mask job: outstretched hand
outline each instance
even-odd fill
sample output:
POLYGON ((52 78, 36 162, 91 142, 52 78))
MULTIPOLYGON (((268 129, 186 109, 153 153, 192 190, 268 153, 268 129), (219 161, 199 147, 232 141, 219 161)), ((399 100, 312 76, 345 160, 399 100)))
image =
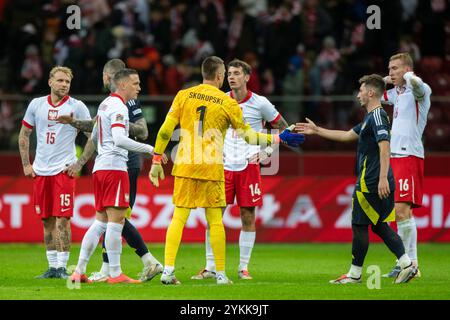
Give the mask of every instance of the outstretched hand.
POLYGON ((300 133, 308 135, 312 135, 317 134, 318 130, 318 128, 315 123, 308 118, 305 118, 307 122, 300 123, 296 123, 295 126, 294 131, 300 133))

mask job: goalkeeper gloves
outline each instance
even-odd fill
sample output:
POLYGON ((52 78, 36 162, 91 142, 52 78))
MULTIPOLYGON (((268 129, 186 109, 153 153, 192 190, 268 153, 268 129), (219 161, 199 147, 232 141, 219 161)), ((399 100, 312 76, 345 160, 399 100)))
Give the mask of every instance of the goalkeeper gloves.
POLYGON ((305 137, 303 134, 293 133, 291 131, 294 127, 294 125, 291 125, 291 126, 287 128, 280 134, 279 135, 280 142, 289 146, 293 147, 297 147, 305 141, 305 137))
POLYGON ((159 187, 159 179, 164 180, 165 176, 164 175, 164 171, 161 164, 162 159, 162 155, 154 153, 152 161, 152 165, 149 174, 149 178, 151 182, 154 186, 159 187))

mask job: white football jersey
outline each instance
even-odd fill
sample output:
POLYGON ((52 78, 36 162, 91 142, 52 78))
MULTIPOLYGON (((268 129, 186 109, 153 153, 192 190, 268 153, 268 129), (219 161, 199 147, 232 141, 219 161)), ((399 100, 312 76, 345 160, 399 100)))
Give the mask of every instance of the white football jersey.
POLYGON ((128 151, 125 149, 115 146, 112 134, 112 128, 117 126, 125 128, 127 138, 128 137, 129 127, 129 120, 128 109, 125 104, 125 103, 119 95, 113 93, 102 101, 98 109, 95 132, 97 136, 97 152, 98 154, 95 160, 93 171, 94 172, 98 170, 114 170, 127 171, 128 151))
POLYGON ((61 124, 56 122, 57 116, 73 114, 73 117, 83 120, 91 120, 89 111, 85 104, 81 101, 68 96, 64 97, 58 105, 52 104, 50 95, 33 99, 29 104, 22 122, 27 127, 31 129, 35 126, 37 140, 36 153, 33 165, 33 169, 38 176, 51 176, 59 174, 67 166, 77 161, 75 142, 78 130, 70 125, 61 124))
POLYGON ((396 157, 415 156, 424 159, 424 149, 422 141, 423 132, 427 122, 427 115, 430 108, 430 102, 431 88, 424 82, 423 87, 425 94, 420 100, 414 96, 412 88, 408 85, 401 87, 396 87, 384 92, 383 100, 393 105, 393 120, 392 124, 390 145, 391 149, 391 157, 396 157))
MULTIPOLYGON (((266 98, 249 91, 247 95, 239 104, 242 110, 245 121, 256 131, 260 132, 264 127, 266 121, 272 123, 278 121, 281 116, 272 103, 266 98)), ((227 130, 224 142, 224 169, 231 171, 242 171, 247 167, 249 158, 260 151, 260 146, 247 144, 244 139, 238 136, 235 130, 230 127, 227 130)), ((232 92, 226 93, 234 99, 232 92)))

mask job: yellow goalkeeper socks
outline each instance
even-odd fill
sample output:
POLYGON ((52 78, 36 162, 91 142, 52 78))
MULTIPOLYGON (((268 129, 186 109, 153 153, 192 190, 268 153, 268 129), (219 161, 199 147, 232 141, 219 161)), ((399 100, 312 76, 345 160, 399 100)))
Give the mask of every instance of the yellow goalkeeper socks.
POLYGON ((175 266, 175 261, 177 253, 181 240, 184 227, 190 213, 190 209, 187 208, 175 207, 173 217, 169 226, 167 230, 166 236, 165 249, 165 266, 175 266))
POLYGON ((222 212, 221 208, 206 208, 206 218, 210 227, 210 240, 211 246, 213 250, 217 272, 221 271, 225 271, 225 255, 226 239, 224 226, 222 220, 222 212))

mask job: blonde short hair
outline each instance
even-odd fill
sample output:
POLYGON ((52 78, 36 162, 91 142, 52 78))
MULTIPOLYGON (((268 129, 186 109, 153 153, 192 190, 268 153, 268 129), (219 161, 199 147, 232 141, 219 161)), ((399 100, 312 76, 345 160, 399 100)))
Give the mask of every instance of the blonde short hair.
POLYGON ((411 68, 413 68, 413 62, 412 58, 409 53, 399 53, 392 56, 391 55, 390 61, 399 59, 400 60, 401 60, 403 64, 411 68))
POLYGON ((62 72, 66 74, 72 81, 73 77, 73 74, 71 69, 67 67, 61 66, 56 66, 52 68, 49 75, 49 78, 53 78, 57 72, 62 72))
POLYGON ((203 79, 208 80, 214 80, 215 77, 221 65, 224 65, 224 61, 220 58, 216 56, 210 56, 206 58, 205 58, 203 62, 202 61, 201 70, 203 78, 203 79))

